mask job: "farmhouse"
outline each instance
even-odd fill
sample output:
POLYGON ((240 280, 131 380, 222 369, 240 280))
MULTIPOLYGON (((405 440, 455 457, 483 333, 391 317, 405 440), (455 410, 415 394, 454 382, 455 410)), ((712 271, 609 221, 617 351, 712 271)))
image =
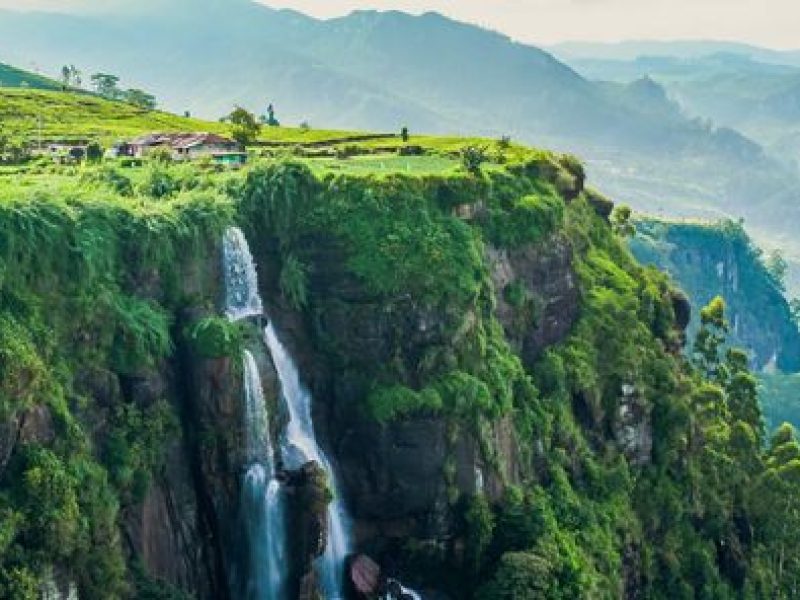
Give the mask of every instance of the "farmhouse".
POLYGON ((234 141, 214 133, 151 133, 132 140, 128 144, 128 151, 130 156, 143 157, 156 149, 165 148, 171 153, 173 159, 178 161, 196 159, 201 157, 208 156, 220 162, 244 162, 245 155, 239 151, 239 145, 234 141))

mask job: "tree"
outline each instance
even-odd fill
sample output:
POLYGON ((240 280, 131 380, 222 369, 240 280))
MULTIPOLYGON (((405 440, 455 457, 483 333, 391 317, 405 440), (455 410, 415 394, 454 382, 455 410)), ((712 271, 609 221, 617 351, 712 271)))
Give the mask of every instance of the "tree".
POLYGON ((121 93, 118 87, 117 88, 120 78, 114 75, 101 73, 96 73, 90 77, 96 92, 105 98, 112 99, 117 99, 121 93))
POLYGON ((82 83, 81 72, 73 65, 64 65, 61 69, 61 80, 62 84, 65 89, 71 87, 80 88, 82 83))
POLYGON ((480 175, 481 166, 487 159, 485 148, 473 146, 467 146, 461 149, 461 159, 463 167, 471 174, 476 175, 480 175))
POLYGON ((82 84, 82 73, 73 65, 70 66, 72 85, 77 88, 81 88, 82 84))
POLYGON ((790 301, 790 308, 792 317, 796 324, 800 327, 800 297, 794 298, 790 301))
POLYGON ((726 360, 726 366, 728 374, 728 380, 725 385, 725 389, 727 396, 728 407, 734 420, 742 421, 750 426, 760 442, 764 434, 764 428, 761 412, 758 401, 758 382, 749 369, 747 354, 742 349, 733 348, 727 351, 726 360))
POLYGON ((139 89, 129 89, 122 94, 125 101, 135 106, 148 110, 152 110, 156 108, 156 100, 155 96, 139 89))
POLYGON ((718 296, 701 310, 701 326, 696 337, 692 354, 694 364, 707 379, 716 383, 724 383, 727 379, 727 367, 720 362, 720 349, 726 338, 729 328, 725 315, 726 306, 722 297, 718 296))
POLYGON ((618 205, 613 211, 611 218, 611 222, 614 232, 623 237, 633 237, 635 234, 635 227, 631 221, 632 211, 630 207, 626 205, 618 205))
POLYGON ((92 163, 99 163, 103 156, 103 149, 98 142, 92 142, 87 145, 86 152, 86 158, 87 162, 92 163))
POLYGON ((407 143, 409 140, 409 131, 408 127, 403 126, 401 130, 401 138, 404 143, 407 143))
POLYGON ((275 112, 274 105, 270 103, 267 108, 267 112, 266 116, 261 119, 267 125, 271 127, 276 127, 280 126, 280 123, 275 116, 275 112))
POLYGON ((779 250, 773 250, 770 254, 766 262, 765 266, 772 280, 777 288, 782 292, 786 292, 786 278, 788 271, 788 264, 781 251, 779 250))
POLYGON ((232 136, 240 145, 245 146, 253 143, 257 138, 261 130, 261 126, 254 115, 238 105, 229 116, 228 119, 232 126, 232 136))

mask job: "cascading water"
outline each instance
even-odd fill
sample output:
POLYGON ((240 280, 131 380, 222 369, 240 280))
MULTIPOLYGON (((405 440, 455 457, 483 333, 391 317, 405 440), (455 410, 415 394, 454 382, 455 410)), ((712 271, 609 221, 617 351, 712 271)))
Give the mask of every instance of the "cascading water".
MULTIPOLYGON (((285 596, 286 546, 285 515, 281 487, 275 476, 275 462, 270 438, 267 410, 256 361, 250 352, 244 351, 244 361, 247 431, 247 457, 250 465, 244 479, 243 508, 248 540, 248 578, 246 594, 248 600, 280 600, 285 596)), ((297 469, 314 460, 328 473, 335 498, 328 507, 329 526, 326 549, 318 564, 323 595, 328 600, 337 600, 343 597, 345 560, 350 551, 349 521, 331 464, 316 441, 311 413, 312 398, 300 382, 297 369, 270 322, 264 332, 264 339, 276 368, 290 419, 281 438, 281 454, 285 468, 297 469)), ((226 312, 229 319, 236 320, 263 315, 263 304, 258 291, 258 280, 254 262, 244 235, 237 227, 226 230, 223 242, 226 312)))
POLYGON ((254 600, 279 600, 285 597, 285 526, 283 500, 279 483, 275 478, 275 464, 269 432, 268 414, 257 364, 252 354, 247 349, 244 353, 244 380, 247 424, 246 447, 248 465, 243 484, 242 503, 248 554, 246 598, 254 600))
POLYGON ((319 560, 318 565, 321 577, 322 590, 326 600, 335 600, 343 597, 343 580, 346 558, 350 551, 349 528, 349 519, 340 494, 336 478, 330 462, 316 441, 311 412, 312 397, 301 384, 296 366, 277 336, 271 321, 265 329, 265 341, 269 349, 278 374, 282 391, 289 413, 289 421, 281 441, 281 450, 284 462, 289 469, 297 469, 309 461, 315 461, 328 473, 334 497, 328 509, 329 530, 325 553, 319 560))
POLYGON ((230 320, 234 321, 263 314, 263 304, 258 291, 258 280, 254 262, 249 247, 242 231, 236 227, 231 227, 226 230, 223 240, 223 259, 226 314, 230 320))
MULTIPOLYGON (((285 514, 283 496, 276 474, 273 448, 270 439, 268 413, 261 380, 256 360, 250 351, 244 350, 243 361, 246 431, 245 448, 248 467, 243 482, 241 510, 246 539, 246 557, 245 574, 247 578, 242 591, 246 600, 283 600, 286 596, 286 547, 285 514)), ((263 305, 258 290, 257 275, 254 262, 244 235, 237 227, 226 230, 223 242, 223 261, 226 302, 226 314, 231 321, 263 315, 263 305)))

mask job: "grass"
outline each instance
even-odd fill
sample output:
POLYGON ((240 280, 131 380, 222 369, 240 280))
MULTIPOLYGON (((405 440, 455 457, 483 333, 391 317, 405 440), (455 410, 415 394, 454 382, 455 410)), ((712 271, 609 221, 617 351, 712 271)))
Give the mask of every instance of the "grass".
MULTIPOLYGON (((90 94, 26 88, 0 88, 0 128, 6 136, 27 138, 35 147, 41 139, 43 143, 62 140, 96 140, 105 146, 146 133, 158 131, 204 131, 230 135, 230 126, 224 123, 184 117, 160 111, 145 110, 123 102, 111 101, 90 94)), ((488 165, 502 155, 502 162, 524 160, 530 157, 533 151, 529 148, 487 139, 413 135, 406 144, 398 135, 387 133, 280 127, 263 127, 255 151, 268 155, 292 152, 297 148, 314 149, 324 157, 311 163, 332 170, 343 170, 349 173, 403 172, 423 174, 442 173, 457 166, 459 153, 466 145, 484 148, 490 156, 488 165), (399 149, 408 145, 419 147, 426 156, 398 156, 399 149), (342 154, 366 154, 370 156, 340 161, 332 157, 342 154)), ((21 168, 0 166, 0 177, 19 173, 21 168)))
POLYGON ((346 160, 336 159, 310 159, 306 161, 313 167, 317 167, 323 170, 342 172, 353 175, 398 172, 422 175, 438 174, 459 167, 459 162, 449 157, 436 155, 408 157, 388 154, 386 155, 371 155, 355 157, 346 160))

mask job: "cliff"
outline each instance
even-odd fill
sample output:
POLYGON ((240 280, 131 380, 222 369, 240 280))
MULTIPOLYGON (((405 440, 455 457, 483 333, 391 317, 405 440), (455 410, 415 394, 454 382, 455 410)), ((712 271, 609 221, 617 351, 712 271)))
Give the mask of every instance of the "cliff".
POLYGON ((669 273, 688 296, 695 310, 693 319, 689 327, 690 334, 696 332, 699 325, 699 309, 719 294, 725 299, 732 328, 730 342, 751 351, 754 368, 761 369, 770 364, 785 372, 791 373, 800 371, 800 331, 792 316, 787 300, 765 266, 763 257, 741 226, 732 222, 710 223, 685 223, 645 220, 637 224, 637 234, 631 241, 631 250, 643 264, 652 264, 669 273))
MULTIPOLYGON (((490 162, 465 170, 448 157, 447 168, 401 173, 358 168, 365 163, 266 160, 243 173, 226 174, 153 166, 135 175, 134 195, 104 168, 73 178, 11 186, 0 199, 0 596, 35 599, 46 586, 76 591, 80 598, 237 598, 248 575, 240 492, 246 464, 241 349, 254 349, 274 432, 285 422, 276 364, 260 341, 258 323, 232 324, 222 318, 221 243, 228 226, 240 225, 251 245, 267 316, 280 333, 314 399, 313 418, 351 517, 355 550, 374 558, 382 571, 433 598, 729 597, 786 590, 794 562, 770 535, 781 515, 750 501, 764 480, 759 414, 752 416, 746 366, 708 350, 708 361, 729 360, 730 381, 689 365, 680 353, 686 303, 661 273, 638 264, 611 231, 608 202, 583 187, 583 168, 572 158, 527 149, 498 147, 490 162), (772 569, 779 554, 784 577, 772 569)), ((325 532, 318 513, 328 499, 318 470, 284 475, 293 489, 291 596, 315 597, 315 578, 306 572, 325 532)), ((772 476, 782 481, 790 439, 776 437, 772 476)), ((779 485, 774 506, 784 506, 779 485)))

